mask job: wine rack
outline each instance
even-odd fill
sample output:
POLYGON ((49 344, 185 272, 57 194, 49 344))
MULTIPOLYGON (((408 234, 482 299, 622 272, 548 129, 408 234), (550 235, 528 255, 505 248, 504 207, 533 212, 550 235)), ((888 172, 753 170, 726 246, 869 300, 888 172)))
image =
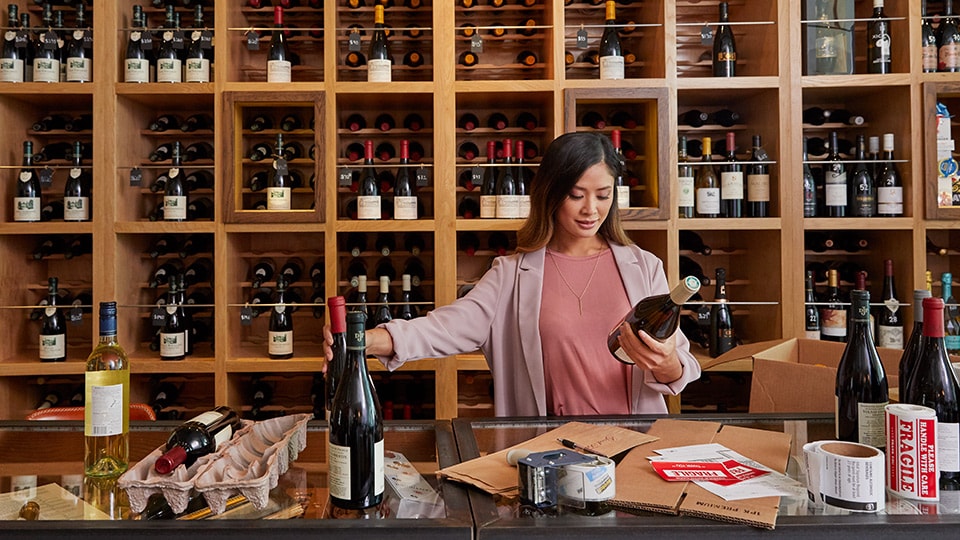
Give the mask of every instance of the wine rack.
MULTIPOLYGON (((414 8, 398 3, 386 10, 385 23, 392 61, 392 81, 432 81, 435 55, 433 49, 434 37, 431 2, 425 1, 418 7, 414 8)), ((365 61, 368 54, 373 27, 374 9, 373 4, 350 9, 347 0, 339 0, 336 25, 337 79, 341 81, 367 81, 367 74, 365 61), (357 61, 352 62, 347 58, 353 52, 357 61)))
MULTIPOLYGON (((736 1, 729 2, 730 26, 734 34, 737 54, 737 77, 775 77, 780 73, 777 59, 778 41, 778 7, 777 2, 763 2, 736 1)), ((715 35, 717 30, 718 10, 716 2, 677 1, 676 8, 677 56, 677 76, 687 78, 712 76, 712 41, 703 39, 703 34, 715 35)))
POLYGON ((457 81, 492 80, 547 80, 552 78, 552 45, 553 25, 549 22, 550 12, 549 2, 538 2, 531 6, 506 3, 497 8, 480 5, 479 1, 468 8, 458 4, 455 8, 455 28, 445 30, 454 34, 457 63, 456 74, 457 81))
MULTIPOLYGON (((624 56, 624 74, 626 79, 643 79, 664 78, 665 72, 664 52, 667 48, 665 41, 665 18, 664 5, 671 3, 655 1, 641 5, 637 3, 618 3, 616 12, 618 29, 624 56)), ((563 41, 565 78, 573 80, 599 79, 598 49, 604 26, 605 10, 604 2, 588 2, 584 0, 576 0, 564 9, 563 41)))
MULTIPOLYGON (((274 25, 274 14, 269 2, 264 2, 261 8, 250 7, 245 1, 242 6, 232 5, 226 11, 227 29, 219 35, 226 35, 230 61, 228 67, 227 80, 234 82, 266 82, 266 60, 274 25)), ((284 9, 284 36, 293 57, 292 82, 320 82, 324 80, 325 61, 324 56, 324 6, 314 7, 305 2, 295 7, 284 9)))

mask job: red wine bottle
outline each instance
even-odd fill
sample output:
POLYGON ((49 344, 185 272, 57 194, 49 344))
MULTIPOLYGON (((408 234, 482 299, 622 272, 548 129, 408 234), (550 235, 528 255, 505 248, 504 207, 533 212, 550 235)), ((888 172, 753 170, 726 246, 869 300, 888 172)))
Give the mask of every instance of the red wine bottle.
POLYGON ((382 414, 376 391, 367 369, 364 328, 366 319, 362 313, 350 312, 347 316, 347 367, 337 389, 331 408, 329 434, 329 481, 331 501, 334 506, 347 509, 363 509, 382 503, 384 487, 384 475, 383 462, 384 451, 382 414))
POLYGON ((743 167, 738 162, 736 154, 735 133, 731 131, 726 134, 726 164, 722 166, 720 175, 721 179, 721 216, 729 218, 743 218, 744 186, 744 178, 743 167))
POLYGON ((814 271, 807 269, 805 284, 805 337, 808 339, 819 340, 821 331, 820 315, 818 307, 814 304, 817 302, 815 288, 814 271))
POLYGON ((346 312, 345 298, 341 295, 327 298, 327 303, 329 314, 329 323, 333 337, 333 342, 331 346, 332 358, 327 364, 326 372, 324 376, 325 396, 325 406, 328 416, 331 411, 336 391, 347 367, 346 312))
POLYGON ((881 347, 902 349, 904 345, 904 334, 903 320, 900 314, 899 303, 896 297, 892 259, 885 259, 884 264, 884 277, 882 295, 883 307, 880 308, 877 319, 877 345, 881 347))
POLYGON ((180 167, 181 163, 180 141, 175 141, 172 146, 171 168, 168 171, 163 200, 163 219, 167 221, 187 221, 188 194, 186 186, 183 180, 184 175, 180 167))
POLYGON ((498 169, 495 165, 496 155, 496 144, 493 140, 487 142, 487 157, 481 189, 479 215, 480 218, 495 218, 497 209, 497 195, 498 169))
POLYGON ((61 362, 66 361, 67 339, 66 319, 62 311, 58 306, 58 278, 51 276, 48 280, 48 293, 47 304, 43 311, 41 322, 41 328, 39 336, 39 357, 42 362, 61 362))
POLYGON ((836 399, 836 439, 870 445, 879 448, 884 448, 886 444, 885 429, 885 406, 889 403, 887 378, 874 343, 870 326, 869 291, 851 290, 850 335, 837 369, 835 393, 836 399))
POLYGON ((290 52, 285 39, 283 29, 283 7, 277 5, 274 9, 274 30, 271 35, 270 42, 270 46, 267 57, 266 70, 267 82, 274 83, 287 83, 291 82, 292 65, 290 52))
POLYGON ((69 171, 67 179, 65 183, 63 203, 64 207, 63 221, 90 221, 90 191, 92 183, 89 173, 86 173, 82 167, 81 141, 74 142, 73 166, 69 171))
POLYGON ((906 388, 909 383, 909 378, 915 371, 916 364, 920 355, 924 314, 923 305, 924 299, 932 296, 931 291, 926 289, 917 289, 913 291, 914 324, 910 336, 905 346, 899 362, 898 369, 899 375, 898 380, 899 394, 901 401, 906 394, 906 388))
POLYGON ((939 487, 942 491, 960 491, 960 448, 957 443, 960 438, 960 388, 944 343, 944 301, 939 298, 924 298, 923 311, 922 341, 913 371, 905 388, 905 394, 901 395, 901 402, 929 407, 937 412, 937 433, 936 462, 940 472, 939 487))
POLYGON ((381 200, 379 183, 377 178, 376 171, 373 165, 374 161, 373 142, 367 139, 364 143, 364 165, 358 192, 358 219, 381 219, 381 200))
POLYGON ((464 196, 459 205, 458 204, 457 214, 465 219, 472 219, 480 217, 482 211, 481 206, 477 203, 476 199, 470 196, 464 196))
POLYGON ((499 219, 515 219, 519 218, 519 208, 520 200, 517 191, 517 180, 514 173, 512 154, 512 141, 509 139, 504 139, 503 143, 504 161, 504 165, 501 169, 497 185, 497 189, 496 206, 497 204, 496 217, 499 219))
POLYGON ((186 467, 190 467, 198 458, 216 452, 225 442, 229 441, 242 426, 240 418, 235 411, 226 406, 219 406, 212 410, 201 414, 176 427, 167 439, 165 453, 157 459, 154 465, 155 470, 161 474, 168 474, 182 464, 186 467))
MULTIPOLYGON (((687 276, 676 286, 669 293, 650 296, 639 301, 625 317, 623 322, 629 323, 635 332, 642 330, 659 341, 663 341, 673 335, 679 325, 681 308, 700 288, 700 283, 698 279, 692 276, 687 276)), ((620 361, 627 364, 634 364, 633 360, 623 351, 619 344, 621 322, 614 327, 608 336, 608 347, 611 353, 620 361)))
POLYGON ((277 279, 276 294, 269 324, 268 339, 268 356, 273 359, 287 359, 293 357, 294 338, 293 331, 292 306, 288 306, 287 294, 287 288, 289 284, 285 275, 281 274, 277 279))
POLYGON ((752 141, 752 149, 750 158, 751 164, 747 167, 746 180, 746 186, 747 212, 750 217, 769 217, 770 185, 769 166, 765 163, 769 158, 762 146, 760 135, 754 135, 752 141))
POLYGON ((416 193, 416 185, 411 172, 409 153, 409 142, 402 139, 400 153, 400 164, 398 169, 394 186, 394 219, 410 220, 414 220, 418 218, 418 201, 416 193))
POLYGON ((187 337, 184 311, 182 306, 178 303, 179 279, 180 273, 169 276, 168 281, 169 286, 167 299, 164 306, 165 316, 163 325, 160 329, 160 359, 166 361, 175 361, 184 360, 186 353, 186 341, 187 337))
POLYGON ((22 167, 17 177, 16 190, 14 201, 14 221, 41 221, 41 195, 42 189, 39 176, 33 168, 33 143, 26 140, 23 144, 23 156, 22 167))
POLYGON ((718 267, 715 271, 716 289, 714 301, 718 303, 711 306, 710 319, 710 356, 716 358, 736 346, 733 319, 731 311, 727 303, 726 288, 726 270, 718 267))
POLYGON ((840 304, 838 273, 837 269, 829 269, 827 272, 827 279, 828 283, 825 301, 827 305, 822 307, 820 312, 821 324, 821 339, 826 341, 847 342, 847 312, 840 304))

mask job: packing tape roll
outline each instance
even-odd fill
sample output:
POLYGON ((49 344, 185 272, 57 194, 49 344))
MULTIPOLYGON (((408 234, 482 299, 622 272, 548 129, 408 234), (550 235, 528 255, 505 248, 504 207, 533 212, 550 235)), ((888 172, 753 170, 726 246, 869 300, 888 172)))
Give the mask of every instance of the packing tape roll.
POLYGON ((884 463, 884 453, 872 446, 856 443, 837 441, 818 441, 804 445, 803 450, 805 456, 808 494, 814 502, 857 512, 877 512, 885 509, 884 463))
POLYGON ((887 440, 887 451, 886 484, 889 491, 905 498, 926 501, 935 501, 939 499, 938 487, 939 475, 937 460, 938 423, 935 410, 927 407, 908 404, 890 404, 885 407, 887 440))

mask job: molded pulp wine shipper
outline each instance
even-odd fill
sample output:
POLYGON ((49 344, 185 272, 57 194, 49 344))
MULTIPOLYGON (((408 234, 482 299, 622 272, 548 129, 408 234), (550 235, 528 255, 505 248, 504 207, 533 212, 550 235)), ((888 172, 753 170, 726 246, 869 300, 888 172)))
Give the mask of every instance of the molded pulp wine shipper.
POLYGON ((259 422, 244 421, 244 427, 215 453, 201 457, 188 468, 181 465, 168 475, 157 474, 153 463, 164 453, 165 445, 157 448, 120 477, 118 485, 127 491, 132 511, 138 513, 145 508, 149 497, 155 493, 162 493, 173 511, 179 513, 185 511, 192 489, 203 494, 212 512, 218 514, 224 512, 226 500, 237 493, 244 495, 258 510, 266 506, 271 488, 277 487, 278 479, 306 446, 306 426, 312 414, 300 414, 279 417, 259 422))

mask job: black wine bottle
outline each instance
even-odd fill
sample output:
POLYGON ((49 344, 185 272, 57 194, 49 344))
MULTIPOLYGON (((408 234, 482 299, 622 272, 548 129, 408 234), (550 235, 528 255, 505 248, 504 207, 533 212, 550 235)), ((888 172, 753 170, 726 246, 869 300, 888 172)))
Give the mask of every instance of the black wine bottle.
MULTIPOLYGON (((679 325, 681 307, 700 289, 700 283, 698 279, 692 276, 687 276, 667 294, 661 294, 648 297, 638 302, 624 318, 624 322, 628 322, 635 332, 641 330, 658 340, 663 341, 670 337, 675 332, 679 325)), ((608 336, 608 347, 611 353, 620 361, 627 364, 635 364, 620 346, 619 341, 621 322, 614 327, 608 336)))
POLYGON ((717 28, 713 43, 713 76, 718 77, 731 77, 735 76, 737 55, 734 34, 729 22, 728 2, 719 2, 719 24, 717 28))
POLYGON ((17 32, 18 18, 18 4, 8 4, 8 23, 9 33, 4 36, 2 48, 2 52, 0 52, 0 82, 9 82, 13 83, 24 82, 25 71, 24 70, 24 65, 27 60, 23 54, 23 49, 18 46, 17 32))
POLYGON ((820 312, 816 304, 817 300, 815 286, 815 273, 811 270, 806 270, 805 287, 805 337, 808 339, 819 340, 821 332, 820 312))
POLYGON ((715 358, 728 351, 736 346, 734 326, 732 313, 727 303, 726 288, 726 271, 723 267, 715 269, 716 289, 714 300, 715 304, 711 306, 710 317, 710 356, 715 358))
POLYGON ((47 305, 44 309, 41 321, 41 327, 39 337, 39 357, 42 362, 62 362, 66 360, 66 350, 67 336, 66 319, 58 305, 58 278, 51 276, 48 280, 48 290, 47 305))
POLYGON ((894 160, 894 133, 884 133, 883 138, 883 162, 876 174, 877 198, 877 215, 884 217, 899 217, 903 215, 904 208, 903 199, 903 185, 894 160))
POLYGON ((278 5, 274 7, 274 27, 270 39, 270 45, 267 57, 266 68, 266 74, 267 82, 274 83, 289 83, 292 79, 292 69, 291 54, 287 45, 283 30, 283 7, 278 5))
POLYGON ((769 166, 765 163, 769 158, 762 146, 760 135, 753 135, 750 163, 747 168, 746 183, 747 214, 751 217, 769 217, 770 185, 769 166))
POLYGON ((269 178, 266 191, 267 197, 267 209, 275 211, 286 211, 292 209, 292 177, 289 173, 286 161, 282 156, 284 156, 284 147, 282 134, 278 133, 276 139, 275 154, 275 158, 272 169, 269 173, 269 178))
POLYGON ((874 343, 870 326, 869 291, 854 289, 851 293, 850 326, 850 335, 838 366, 836 380, 836 439, 870 445, 881 449, 886 446, 885 427, 885 406, 889 403, 887 378, 874 343))
POLYGON ((152 288, 156 288, 162 285, 169 283, 173 277, 183 271, 183 263, 178 260, 174 259, 165 262, 154 271, 150 280, 149 285, 152 288))
POLYGON ((937 37, 930 20, 927 16, 927 11, 926 0, 922 0, 921 5, 921 64, 923 73, 931 73, 937 71, 938 58, 937 37))
POLYGON ((263 284, 273 279, 276 267, 274 261, 271 259, 260 259, 251 269, 251 287, 255 289, 261 288, 263 284))
POLYGON ((374 29, 370 44, 367 68, 368 82, 391 82, 392 78, 392 57, 390 51, 390 43, 384 27, 384 6, 378 3, 374 8, 374 29))
POLYGON ((899 303, 896 297, 894 278, 893 263, 892 259, 885 259, 884 264, 884 277, 882 295, 883 306, 879 310, 877 318, 877 346, 881 347, 902 349, 904 345, 904 323, 900 314, 899 303))
POLYGON ((156 57, 156 76, 157 82, 170 83, 182 83, 182 63, 175 39, 179 33, 178 25, 176 21, 177 14, 175 13, 173 5, 167 5, 164 26, 160 33, 161 41, 156 57))
POLYGON ((164 323, 160 330, 160 360, 171 361, 183 360, 186 355, 188 337, 184 311, 178 300, 179 282, 180 274, 170 277, 168 281, 169 285, 167 300, 164 307, 165 313, 164 323))
POLYGON ((273 359, 285 359, 292 358, 294 343, 292 310, 287 304, 287 290, 288 284, 286 276, 282 274, 277 278, 276 293, 274 300, 275 305, 271 311, 268 335, 268 356, 273 359))
POLYGON ((825 198, 827 217, 846 217, 849 185, 847 177, 846 166, 843 162, 838 149, 838 136, 836 131, 831 131, 830 136, 830 152, 824 172, 825 198))
POLYGON ((883 0, 873 0, 873 13, 867 24, 866 36, 867 40, 867 72, 880 74, 891 73, 892 69, 891 54, 891 41, 890 22, 883 10, 884 4, 883 0))
POLYGON ((821 307, 820 313, 821 325, 821 339, 826 341, 847 342, 847 312, 841 305, 841 300, 839 294, 838 270, 830 268, 827 272, 827 279, 828 283, 825 301, 827 305, 821 307))
POLYGON ((702 255, 709 256, 712 252, 712 248, 704 242, 700 235, 693 231, 687 230, 679 230, 679 248, 682 250, 688 250, 702 255))
POLYGON ((201 414, 185 422, 173 430, 167 440, 164 454, 155 460, 154 467, 159 474, 169 474, 181 465, 188 468, 200 457, 213 453, 242 428, 242 423, 238 414, 232 409, 226 406, 219 406, 212 410, 201 414))
POLYGON ((384 484, 383 456, 384 452, 382 415, 377 394, 367 369, 365 349, 364 314, 350 311, 347 315, 347 366, 338 387, 331 407, 329 439, 329 480, 331 503, 338 507, 348 509, 362 509, 380 504, 383 498, 384 484))
POLYGON ((624 58, 618 30, 616 26, 616 4, 614 0, 607 0, 605 8, 605 23, 599 46, 600 80, 615 80, 624 78, 624 58))
POLYGON ((358 219, 381 219, 381 203, 380 188, 374 164, 373 142, 367 139, 364 143, 364 166, 362 171, 357 200, 358 208, 358 219))
POLYGON ((324 377, 325 395, 325 407, 328 414, 331 412, 337 389, 347 366, 346 309, 344 296, 336 296, 327 298, 327 304, 330 317, 328 321, 333 337, 333 342, 331 346, 332 357, 328 362, 324 377))
POLYGON ((818 212, 817 189, 817 183, 808 162, 808 142, 806 138, 803 139, 802 166, 803 202, 803 217, 816 217, 818 212))
POLYGON ((721 216, 731 218, 743 218, 744 182, 743 167, 739 163, 736 155, 735 132, 727 132, 726 137, 726 162, 721 168, 721 216))
POLYGON ((389 289, 391 278, 386 275, 379 275, 379 285, 380 289, 376 304, 374 315, 373 324, 375 326, 386 323, 392 320, 392 316, 389 295, 389 289))
POLYGON ((33 168, 33 143, 26 140, 23 144, 23 154, 22 167, 17 177, 16 190, 14 201, 14 221, 31 222, 41 221, 41 186, 39 176, 33 168))
POLYGON ((167 180, 165 184, 163 203, 163 219, 166 221, 183 221, 187 220, 188 193, 183 179, 183 172, 180 167, 181 163, 181 151, 180 142, 178 141, 173 143, 171 153, 172 164, 167 174, 167 180))
POLYGON ((85 10, 84 3, 76 3, 75 20, 75 30, 70 33, 70 38, 64 46, 64 57, 66 65, 65 73, 67 82, 90 82, 92 78, 92 50, 87 41, 85 10))
POLYGON ((418 316, 416 307, 413 303, 412 292, 412 278, 411 274, 406 273, 401 276, 402 290, 400 303, 398 307, 396 318, 404 320, 410 320, 418 316))
POLYGON ((90 175, 86 174, 82 166, 81 142, 74 142, 73 166, 69 171, 65 184, 63 201, 64 209, 63 220, 73 222, 90 220, 90 190, 91 186, 90 175))
POLYGON ((512 141, 509 139, 503 139, 504 164, 500 171, 497 185, 496 208, 496 217, 499 219, 515 219, 519 218, 519 197, 517 194, 517 183, 512 166, 512 141))
POLYGON ((851 217, 875 217, 877 210, 877 187, 873 177, 868 169, 866 161, 866 143, 863 134, 857 134, 856 141, 855 165, 850 182, 851 194, 849 198, 849 207, 851 217))
POLYGON ((923 305, 924 299, 932 296, 931 291, 926 289, 916 289, 913 293, 913 300, 914 324, 909 338, 905 346, 898 365, 899 378, 898 376, 899 397, 902 401, 907 392, 906 388, 909 383, 909 379, 915 371, 915 367, 920 355, 924 314, 923 305))

